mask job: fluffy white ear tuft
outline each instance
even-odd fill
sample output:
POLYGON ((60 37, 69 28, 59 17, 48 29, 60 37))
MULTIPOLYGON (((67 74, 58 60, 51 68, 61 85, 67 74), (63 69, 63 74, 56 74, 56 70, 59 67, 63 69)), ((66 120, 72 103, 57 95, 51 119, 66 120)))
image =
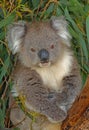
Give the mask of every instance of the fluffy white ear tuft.
POLYGON ((51 24, 54 30, 56 30, 58 35, 61 37, 65 44, 68 44, 66 45, 70 46, 70 43, 71 37, 68 31, 67 26, 67 22, 64 17, 65 16, 58 17, 52 16, 51 19, 51 24))
POLYGON ((20 45, 26 33, 26 27, 27 29, 26 24, 26 22, 22 21, 18 21, 20 22, 14 23, 9 26, 8 27, 7 35, 8 45, 13 54, 17 53, 18 51, 19 53, 20 45))

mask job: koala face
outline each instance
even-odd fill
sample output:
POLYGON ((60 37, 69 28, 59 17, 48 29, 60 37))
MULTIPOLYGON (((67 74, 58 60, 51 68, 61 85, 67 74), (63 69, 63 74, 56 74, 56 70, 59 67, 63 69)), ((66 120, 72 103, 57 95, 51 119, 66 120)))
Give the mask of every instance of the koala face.
POLYGON ((33 23, 30 27, 24 39, 23 45, 22 48, 23 51, 20 52, 22 61, 27 58, 28 66, 32 65, 30 66, 46 67, 52 64, 58 60, 56 59, 59 59, 61 55, 61 53, 63 53, 62 49, 63 50, 64 50, 63 47, 62 41, 61 40, 57 34, 55 32, 50 26, 49 23, 33 23))
POLYGON ((67 26, 66 22, 63 17, 59 19, 57 18, 53 18, 49 21, 45 22, 33 22, 32 24, 28 24, 24 22, 19 22, 12 25, 9 30, 8 35, 9 46, 13 46, 9 48, 11 48, 13 53, 18 53, 19 57, 19 58, 24 65, 28 67, 48 67, 51 65, 56 64, 54 63, 59 61, 57 60, 60 60, 65 51, 65 48, 67 48, 70 46, 69 42, 70 36, 67 30, 67 26))

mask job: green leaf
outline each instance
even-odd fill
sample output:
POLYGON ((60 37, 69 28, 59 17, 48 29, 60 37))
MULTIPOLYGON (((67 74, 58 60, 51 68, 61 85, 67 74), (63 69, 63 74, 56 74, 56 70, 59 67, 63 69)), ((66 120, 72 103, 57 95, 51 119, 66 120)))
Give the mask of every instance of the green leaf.
POLYGON ((44 19, 45 19, 51 15, 51 14, 54 10, 54 3, 51 3, 47 10, 44 12, 44 19))
POLYGON ((13 22, 15 18, 16 14, 15 16, 15 13, 13 13, 11 14, 5 18, 1 21, 0 22, 0 28, 1 28, 13 22))
POLYGON ((84 10, 88 15, 89 9, 89 4, 86 4, 84 8, 84 10))
POLYGON ((3 127, 4 127, 4 118, 5 114, 4 116, 3 113, 1 109, 0 110, 0 126, 3 127))
POLYGON ((86 32, 88 43, 89 45, 89 15, 86 19, 86 32))
POLYGON ((66 18, 72 25, 74 29, 77 33, 82 33, 79 29, 78 27, 70 15, 67 8, 65 10, 65 14, 66 18))
POLYGON ((88 67, 85 63, 84 66, 85 70, 89 73, 89 65, 88 67))
POLYGON ((0 33, 0 40, 4 39, 5 35, 5 32, 1 32, 3 33, 0 33))
POLYGON ((82 35, 80 33, 79 36, 79 42, 81 47, 82 47, 84 54, 85 57, 87 62, 88 62, 88 50, 86 46, 86 43, 82 35))
POLYGON ((0 106, 2 106, 2 109, 0 109, 0 127, 3 127, 4 129, 4 124, 5 116, 6 104, 5 100, 1 100, 0 98, 0 106))
POLYGON ((49 13, 53 12, 54 8, 54 3, 50 4, 50 5, 47 10, 47 12, 46 10, 47 14, 51 14, 49 13))
POLYGON ((1 68, 0 69, 0 81, 1 83, 2 79, 5 75, 6 73, 7 75, 8 70, 7 72, 10 62, 10 57, 8 56, 5 61, 4 64, 5 65, 1 68))
POLYGON ((62 9, 58 6, 58 8, 56 10, 56 15, 59 16, 63 14, 63 13, 62 9))
POLYGON ((32 0, 32 3, 34 8, 38 7, 38 6, 40 2, 40 0, 32 0))
POLYGON ((85 15, 85 13, 83 9, 83 5, 77 0, 70 0, 69 5, 69 10, 73 12, 75 15, 76 16, 77 15, 78 17, 81 13, 81 15, 85 15))
POLYGON ((71 26, 67 26, 69 27, 69 31, 73 38, 74 37, 76 39, 78 39, 78 35, 73 29, 71 26))

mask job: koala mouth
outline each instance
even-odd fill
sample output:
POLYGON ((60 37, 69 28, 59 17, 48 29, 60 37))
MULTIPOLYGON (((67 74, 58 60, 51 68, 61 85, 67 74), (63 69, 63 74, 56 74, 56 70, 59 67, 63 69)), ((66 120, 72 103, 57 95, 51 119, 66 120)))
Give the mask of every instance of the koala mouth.
POLYGON ((45 62, 40 62, 39 65, 41 67, 49 67, 51 64, 51 62, 47 61, 45 62))

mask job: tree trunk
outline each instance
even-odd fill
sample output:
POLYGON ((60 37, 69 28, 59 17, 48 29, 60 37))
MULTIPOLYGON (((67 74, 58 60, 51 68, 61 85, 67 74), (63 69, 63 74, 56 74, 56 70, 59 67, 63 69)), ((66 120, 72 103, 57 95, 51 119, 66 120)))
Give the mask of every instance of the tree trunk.
POLYGON ((89 75, 86 82, 86 83, 81 93, 80 94, 80 95, 76 100, 73 105, 71 109, 69 110, 68 115, 66 119, 63 123, 62 126, 62 130, 89 130, 89 75))

